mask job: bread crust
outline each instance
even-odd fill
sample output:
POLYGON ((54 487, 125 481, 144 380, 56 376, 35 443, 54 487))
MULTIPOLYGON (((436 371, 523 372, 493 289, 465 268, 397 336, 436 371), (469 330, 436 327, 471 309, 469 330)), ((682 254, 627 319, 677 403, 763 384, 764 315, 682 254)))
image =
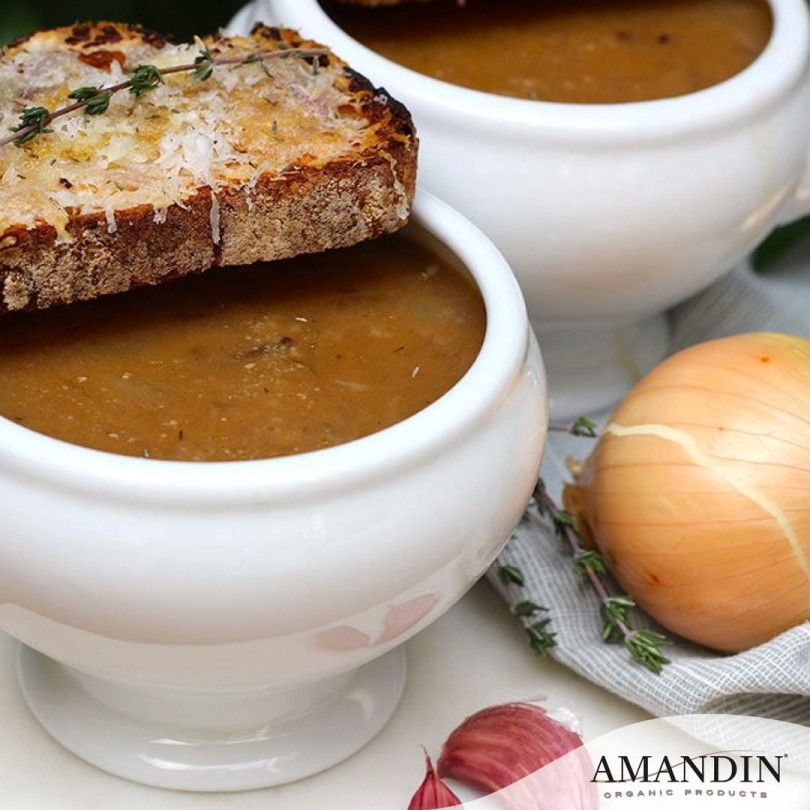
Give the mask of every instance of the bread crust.
MULTIPOLYGON (((331 55, 341 67, 347 93, 376 130, 374 143, 324 163, 314 157, 276 173, 263 173, 249 186, 200 187, 195 195, 166 209, 164 222, 155 223, 155 208, 149 205, 115 211, 116 231, 110 234, 105 213, 71 213, 65 229, 70 238, 61 240, 54 225, 12 226, 0 234, 0 313, 46 308, 120 292, 216 267, 274 260, 349 245, 396 230, 406 224, 415 189, 417 146, 416 132, 408 110, 331 55), (215 240, 212 217, 217 214, 219 241, 215 240)), ((44 33, 77 49, 89 42, 94 51, 116 48, 120 35, 165 40, 138 27, 99 22, 44 33)), ((323 47, 300 38, 296 32, 257 26, 251 36, 258 41, 271 39, 299 47, 323 47)), ((30 37, 11 43, 2 56, 31 42, 30 37)))

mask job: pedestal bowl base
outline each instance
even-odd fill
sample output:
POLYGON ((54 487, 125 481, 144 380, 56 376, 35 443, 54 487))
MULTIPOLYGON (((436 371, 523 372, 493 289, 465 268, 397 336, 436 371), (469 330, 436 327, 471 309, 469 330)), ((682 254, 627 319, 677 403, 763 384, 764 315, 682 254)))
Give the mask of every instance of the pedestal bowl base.
POLYGON ((262 788, 295 781, 333 766, 363 747, 382 729, 395 710, 404 688, 406 664, 401 647, 356 671, 332 679, 284 690, 203 690, 187 691, 135 686, 88 675, 60 664, 21 644, 18 661, 18 676, 25 701, 45 729, 68 750, 104 771, 150 786, 187 791, 233 791, 262 788))

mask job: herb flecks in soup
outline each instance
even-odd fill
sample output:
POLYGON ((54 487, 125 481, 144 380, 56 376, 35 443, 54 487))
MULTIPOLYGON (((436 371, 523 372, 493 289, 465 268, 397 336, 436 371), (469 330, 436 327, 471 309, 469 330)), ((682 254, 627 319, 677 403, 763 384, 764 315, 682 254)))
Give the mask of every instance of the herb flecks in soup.
POLYGON ((762 0, 468 0, 464 6, 451 2, 405 4, 383 8, 358 8, 325 1, 324 8, 347 33, 389 59, 427 75, 461 86, 507 96, 570 103, 619 103, 680 96, 718 84, 742 71, 763 51, 771 35, 772 21, 769 5, 762 0))
POLYGON ((374 432, 405 419, 438 399, 464 375, 480 350, 485 329, 484 303, 470 278, 426 248, 400 235, 344 250, 267 265, 227 269, 105 299, 44 312, 13 315, 0 319, 0 414, 34 430, 73 443, 115 453, 175 460, 242 460, 294 454, 339 444, 374 432))

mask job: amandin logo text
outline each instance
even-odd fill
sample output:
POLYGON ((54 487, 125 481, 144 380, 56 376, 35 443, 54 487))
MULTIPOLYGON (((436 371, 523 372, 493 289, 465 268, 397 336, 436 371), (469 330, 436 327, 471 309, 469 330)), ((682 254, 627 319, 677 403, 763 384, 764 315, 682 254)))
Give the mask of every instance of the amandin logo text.
POLYGON ((654 758, 648 755, 640 757, 634 762, 628 756, 618 756, 612 764, 604 755, 598 762, 592 782, 602 784, 636 783, 651 784, 690 784, 694 782, 717 784, 724 784, 735 780, 743 784, 761 784, 767 781, 781 782, 781 761, 785 756, 743 755, 734 757, 721 753, 696 757, 684 756, 673 760, 669 757, 654 758))

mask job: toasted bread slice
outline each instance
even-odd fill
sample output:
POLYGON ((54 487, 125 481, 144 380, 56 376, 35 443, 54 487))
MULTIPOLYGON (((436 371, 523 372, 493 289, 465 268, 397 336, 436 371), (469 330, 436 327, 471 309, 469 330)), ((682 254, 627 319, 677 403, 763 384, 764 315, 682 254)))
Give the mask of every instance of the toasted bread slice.
POLYGON ((0 138, 8 138, 23 109, 40 106, 52 112, 70 103, 69 93, 81 87, 108 87, 129 79, 137 65, 156 65, 160 70, 193 63, 206 46, 214 59, 253 59, 243 64, 216 65, 207 80, 186 71, 166 74, 161 84, 137 98, 125 89, 111 96, 108 110, 93 116, 80 109, 49 122, 46 131, 25 143, 0 145, 0 312, 43 308, 118 292, 218 266, 271 260, 348 245, 400 228, 407 221, 415 184, 417 143, 411 117, 403 107, 316 43, 303 40, 293 31, 257 26, 249 37, 212 38, 194 45, 176 45, 137 26, 99 22, 39 32, 10 44, 0 55, 0 138))

